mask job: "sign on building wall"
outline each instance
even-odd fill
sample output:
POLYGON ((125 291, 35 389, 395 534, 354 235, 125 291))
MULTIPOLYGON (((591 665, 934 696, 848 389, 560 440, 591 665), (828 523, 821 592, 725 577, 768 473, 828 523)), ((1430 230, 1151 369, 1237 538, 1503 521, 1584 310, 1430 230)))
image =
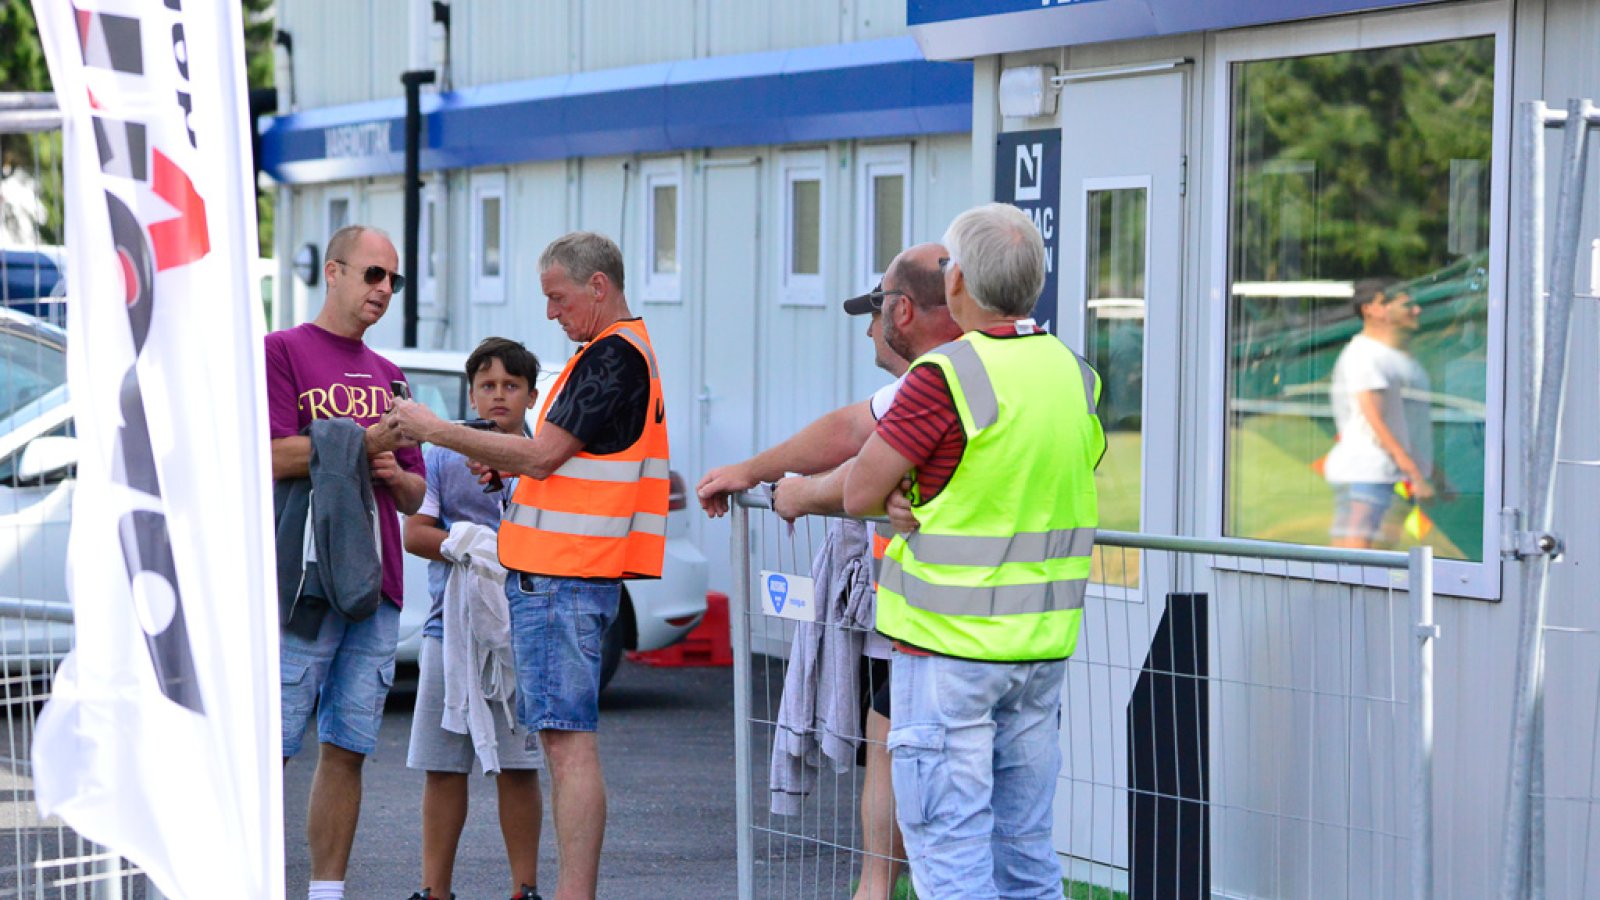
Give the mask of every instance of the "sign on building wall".
POLYGON ((1016 205, 1029 215, 1043 237, 1046 254, 1046 277, 1044 289, 1035 309, 1034 318, 1044 328, 1057 334, 1058 258, 1061 134, 1057 128, 1045 130, 1003 133, 998 137, 995 164, 994 200, 1016 205))

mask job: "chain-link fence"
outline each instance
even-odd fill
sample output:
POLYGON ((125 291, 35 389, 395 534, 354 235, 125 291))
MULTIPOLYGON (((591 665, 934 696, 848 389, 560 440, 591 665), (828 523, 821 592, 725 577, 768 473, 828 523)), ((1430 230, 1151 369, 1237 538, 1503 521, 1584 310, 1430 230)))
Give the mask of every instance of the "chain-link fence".
POLYGON ((75 436, 67 392, 64 326, 67 308, 64 266, 60 122, 49 94, 0 94, 0 707, 5 719, 0 750, 0 898, 132 898, 160 896, 128 862, 83 839, 57 820, 41 820, 34 802, 31 755, 37 717, 49 696, 54 675, 72 642, 72 609, 68 599, 66 557, 76 458, 75 436))
MULTIPOLYGON (((1064 764, 1056 786, 1054 840, 1063 865, 1066 897, 1431 897, 1432 623, 1431 549, 1399 553, 1102 532, 1076 653, 1068 663, 1059 732, 1064 764)), ((908 884, 892 889, 876 878, 885 857, 896 858, 871 760, 886 749, 861 710, 880 686, 880 667, 859 657, 872 651, 870 602, 862 606, 860 574, 872 566, 862 523, 846 538, 827 536, 842 520, 780 521, 757 492, 738 497, 733 528, 737 594, 732 600, 736 668, 741 897, 855 897, 863 871, 878 888, 870 896, 909 896, 908 884), (818 551, 833 556, 831 575, 812 569, 818 551)))

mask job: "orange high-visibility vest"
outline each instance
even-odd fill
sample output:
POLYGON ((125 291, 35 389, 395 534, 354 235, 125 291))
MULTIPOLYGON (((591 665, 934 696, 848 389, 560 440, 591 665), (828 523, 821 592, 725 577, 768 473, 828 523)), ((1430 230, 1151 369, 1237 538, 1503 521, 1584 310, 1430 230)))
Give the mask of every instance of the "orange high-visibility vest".
POLYGON ((601 339, 615 334, 631 342, 646 360, 649 370, 649 409, 642 432, 633 445, 619 452, 601 455, 580 451, 544 480, 522 476, 503 517, 499 534, 499 560, 508 569, 539 575, 592 578, 658 578, 662 570, 669 499, 669 451, 659 370, 649 337, 641 319, 619 321, 597 335, 567 362, 544 401, 535 433, 584 353, 601 339))

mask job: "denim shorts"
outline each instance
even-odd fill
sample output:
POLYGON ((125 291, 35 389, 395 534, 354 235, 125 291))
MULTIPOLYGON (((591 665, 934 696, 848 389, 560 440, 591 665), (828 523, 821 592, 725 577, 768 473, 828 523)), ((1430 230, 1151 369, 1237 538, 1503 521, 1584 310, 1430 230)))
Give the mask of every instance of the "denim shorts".
POLYGON ((517 703, 519 723, 531 731, 545 730, 594 732, 598 727, 602 635, 618 614, 621 589, 620 581, 540 576, 511 572, 505 582, 517 670, 517 703))
POLYGON ((1336 538, 1362 538, 1373 540, 1380 536, 1386 512, 1396 497, 1393 483, 1334 483, 1335 505, 1331 535, 1336 538))
POLYGON ((280 673, 283 758, 297 756, 312 712, 317 714, 319 741, 367 756, 375 750, 386 697, 393 683, 398 632, 399 608, 385 600, 371 617, 355 624, 332 610, 324 617, 316 637, 309 641, 280 630, 280 673))
POLYGON ((920 897, 1004 898, 1060 898, 1062 871, 1052 838, 1055 789, 1061 766, 1059 727, 1065 661, 1009 664, 895 653, 890 681, 894 716, 888 738, 897 818, 907 847, 914 886, 920 897))
MULTIPOLYGON (((477 756, 473 736, 446 730, 441 723, 445 707, 444 660, 443 642, 439 637, 423 636, 419 653, 419 677, 407 758, 407 768, 427 771, 466 774, 471 772, 477 756)), ((494 701, 489 704, 494 726, 497 759, 502 770, 536 770, 544 768, 544 759, 537 735, 531 732, 513 731, 503 704, 494 701)))

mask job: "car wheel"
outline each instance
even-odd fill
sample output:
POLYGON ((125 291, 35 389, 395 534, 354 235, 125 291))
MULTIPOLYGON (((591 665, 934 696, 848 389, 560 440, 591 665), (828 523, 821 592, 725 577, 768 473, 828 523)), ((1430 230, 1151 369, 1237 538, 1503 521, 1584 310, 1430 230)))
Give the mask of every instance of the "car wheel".
POLYGON ((618 616, 613 621, 602 638, 601 653, 600 688, 603 692, 619 666, 626 648, 634 640, 633 636, 634 622, 631 602, 624 588, 618 616))

